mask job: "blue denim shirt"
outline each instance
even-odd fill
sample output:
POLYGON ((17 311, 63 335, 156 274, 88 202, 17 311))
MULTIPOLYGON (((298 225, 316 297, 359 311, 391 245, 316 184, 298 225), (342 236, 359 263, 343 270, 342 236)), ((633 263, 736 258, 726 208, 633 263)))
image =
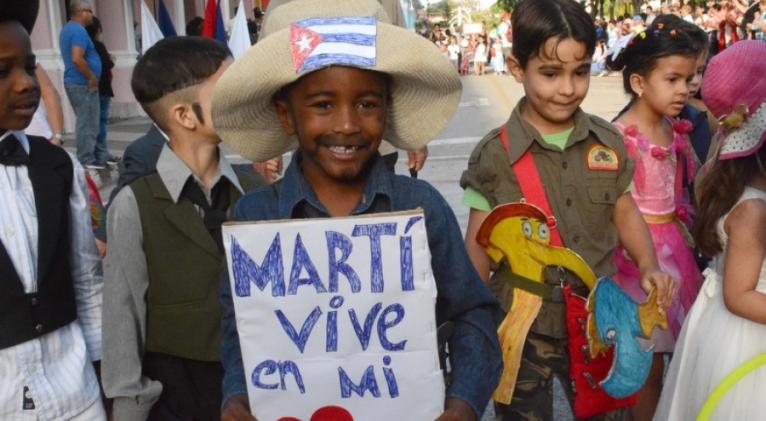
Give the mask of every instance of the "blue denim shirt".
MULTIPOLYGON (((373 165, 360 202, 351 213, 355 215, 422 208, 424 212, 429 245, 432 256, 431 264, 436 282, 438 294, 435 310, 437 325, 449 320, 455 322, 455 330, 450 342, 452 381, 447 390, 447 397, 457 397, 469 403, 479 417, 499 381, 502 365, 494 316, 499 307, 495 298, 482 282, 468 257, 456 218, 443 197, 430 185, 423 181, 396 175, 386 170, 379 156, 373 165)), ((296 153, 282 180, 273 185, 258 189, 244 196, 236 205, 234 220, 246 221, 297 218, 328 217, 328 213, 303 176, 300 167, 300 156, 296 153)), ((246 381, 248 377, 244 371, 228 276, 224 275, 221 287, 221 298, 223 309, 221 360, 225 369, 223 385, 223 403, 236 394, 247 394, 246 381)))

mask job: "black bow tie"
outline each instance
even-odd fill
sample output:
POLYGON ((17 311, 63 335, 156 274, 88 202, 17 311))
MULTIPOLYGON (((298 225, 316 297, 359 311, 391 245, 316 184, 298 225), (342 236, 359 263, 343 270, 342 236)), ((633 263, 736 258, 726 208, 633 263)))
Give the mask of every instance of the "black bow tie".
POLYGON ((211 191, 212 204, 208 202, 200 186, 195 182, 194 178, 190 174, 181 193, 181 197, 185 197, 204 211, 203 222, 208 231, 217 244, 220 250, 223 251, 222 236, 222 223, 226 222, 228 217, 227 212, 230 202, 230 185, 228 179, 221 177, 211 191))
POLYGON ((24 149, 21 144, 12 134, 0 141, 0 165, 12 166, 23 165, 29 165, 30 161, 29 156, 24 149))

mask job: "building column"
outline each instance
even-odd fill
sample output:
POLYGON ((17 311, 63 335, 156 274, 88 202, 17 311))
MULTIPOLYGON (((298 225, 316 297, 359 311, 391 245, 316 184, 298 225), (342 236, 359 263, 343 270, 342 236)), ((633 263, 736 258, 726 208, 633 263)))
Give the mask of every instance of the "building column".
POLYGON ((253 19, 253 10, 255 6, 254 5, 254 0, 244 0, 244 5, 247 19, 253 19))
MULTIPOLYGON (((229 0, 218 0, 218 4, 221 12, 223 21, 225 27, 227 24, 233 15, 232 16, 233 7, 236 6, 231 4, 229 0)), ((238 5, 238 0, 236 0, 236 1, 238 5)))
POLYGON ((38 62, 44 67, 54 81, 56 82, 54 75, 57 71, 63 72, 63 64, 60 53, 58 40, 59 34, 63 25, 63 18, 61 15, 61 8, 56 0, 48 0, 40 2, 40 7, 36 23, 31 35, 32 46, 38 62))
POLYGON ((187 18, 185 8, 185 0, 167 0, 166 6, 168 10, 172 17, 177 35, 186 35, 186 24, 193 16, 187 18))
POLYGON ((111 55, 114 56, 115 66, 112 70, 113 77, 112 86, 115 95, 112 101, 110 112, 110 118, 125 118, 138 116, 143 114, 135 100, 130 87, 130 79, 137 57, 134 23, 134 0, 96 0, 101 15, 98 16, 101 21, 103 32, 103 41, 111 55))
POLYGON ((74 131, 74 115, 65 92, 63 82, 64 66, 59 47, 59 34, 65 22, 64 2, 59 0, 41 0, 37 19, 31 35, 32 47, 38 62, 45 70, 55 87, 59 93, 64 114, 64 131, 69 132, 74 131))

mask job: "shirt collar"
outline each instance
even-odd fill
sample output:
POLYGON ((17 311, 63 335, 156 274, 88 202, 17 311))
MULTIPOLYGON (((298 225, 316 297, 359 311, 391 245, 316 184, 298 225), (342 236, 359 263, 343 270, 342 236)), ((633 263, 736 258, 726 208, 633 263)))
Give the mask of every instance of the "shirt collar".
MULTIPOLYGON (((175 153, 170 147, 169 143, 165 143, 161 152, 157 164, 157 172, 170 195, 174 203, 178 202, 181 193, 189 177, 192 176, 198 184, 203 185, 200 181, 192 172, 189 168, 175 153)), ((225 157, 221 154, 219 148, 219 165, 218 174, 215 176, 213 185, 217 184, 221 177, 225 177, 242 193, 244 193, 242 188, 232 166, 225 157)))
MULTIPOLYGON (((509 119, 506 123, 506 128, 508 136, 508 146, 509 158, 512 163, 516 162, 532 144, 533 142, 537 142, 540 147, 554 151, 561 152, 558 148, 545 142, 542 136, 537 129, 525 120, 522 115, 523 107, 527 105, 527 98, 522 98, 514 109, 509 119)), ((587 139, 592 132, 594 136, 599 142, 604 143, 598 136, 594 130, 591 120, 588 116, 582 109, 578 107, 574 115, 574 128, 568 139, 566 147, 583 140, 587 139)))
POLYGON ((0 141, 4 140, 9 136, 13 135, 21 145, 25 152, 28 154, 30 153, 30 145, 28 139, 23 131, 15 131, 5 130, 7 131, 0 136, 0 141))
MULTIPOLYGON (((279 214, 281 218, 291 218, 296 207, 304 201, 318 210, 329 215, 324 206, 320 203, 311 186, 305 178, 302 172, 302 158, 298 150, 293 155, 290 164, 285 171, 285 175, 281 181, 281 187, 279 191, 279 214)), ((351 213, 355 215, 365 213, 372 205, 377 195, 382 195, 388 197, 390 201, 393 196, 393 185, 392 178, 396 175, 387 170, 379 154, 375 158, 369 173, 360 202, 351 213)))

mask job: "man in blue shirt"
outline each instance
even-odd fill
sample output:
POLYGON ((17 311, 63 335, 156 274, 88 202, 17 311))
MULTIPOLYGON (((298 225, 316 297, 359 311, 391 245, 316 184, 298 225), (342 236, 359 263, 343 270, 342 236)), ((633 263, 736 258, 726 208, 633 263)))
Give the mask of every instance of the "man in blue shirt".
POLYGON ((103 169, 108 156, 108 151, 100 151, 104 156, 96 156, 96 145, 99 129, 100 101, 98 89, 98 84, 102 69, 102 64, 94 45, 85 28, 93 19, 92 7, 87 1, 79 0, 72 0, 69 5, 70 21, 61 29, 59 42, 62 56, 65 65, 64 80, 65 91, 74 110, 76 118, 76 129, 77 157, 84 166, 91 169, 103 169))
MULTIPOLYGON (((216 84, 212 107, 213 124, 226 145, 250 160, 262 161, 292 149, 298 149, 282 180, 244 196, 236 205, 234 219, 245 221, 280 220, 294 218, 320 218, 423 209, 433 272, 438 292, 435 310, 437 324, 453 321, 455 331, 449 341, 451 373, 442 415, 437 420, 475 421, 480 417, 501 375, 502 364, 493 315, 499 308, 495 298, 483 284, 468 257, 455 216, 440 193, 425 181, 399 176, 387 171, 377 150, 383 138, 403 150, 419 150, 445 127, 459 104, 461 88, 459 76, 432 43, 410 32, 392 25, 376 0, 338 0, 331 2, 309 1, 288 2, 269 12, 263 38, 241 58, 241 65, 230 68, 216 84)), ((249 407, 246 386, 250 372, 245 374, 228 278, 220 286, 223 312, 221 360, 224 368, 222 420, 254 420, 249 407)))

